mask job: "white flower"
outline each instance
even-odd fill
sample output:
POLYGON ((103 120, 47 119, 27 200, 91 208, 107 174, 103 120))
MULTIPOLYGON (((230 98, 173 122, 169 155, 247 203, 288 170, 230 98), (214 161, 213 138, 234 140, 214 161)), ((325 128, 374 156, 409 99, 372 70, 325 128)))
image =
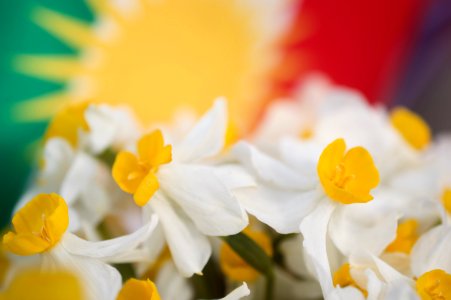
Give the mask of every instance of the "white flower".
POLYGON ((153 217, 151 221, 138 230, 131 234, 108 240, 97 242, 90 242, 82 239, 71 233, 66 231, 69 223, 68 208, 63 198, 56 194, 40 194, 27 203, 24 207, 18 210, 12 221, 14 229, 3 236, 3 247, 14 254, 26 256, 40 254, 42 259, 42 271, 48 271, 66 269, 80 277, 87 299, 114 299, 121 286, 121 276, 117 270, 106 263, 115 263, 141 261, 146 259, 146 252, 136 248, 148 239, 157 224, 157 217, 153 217))
POLYGON ((107 166, 85 152, 74 150, 65 139, 53 138, 46 142, 44 150, 44 165, 37 175, 33 184, 16 205, 15 211, 22 207, 32 198, 38 194, 55 192, 61 195, 67 202, 70 208, 69 212, 71 216, 69 229, 73 232, 79 230, 83 225, 94 226, 100 222, 106 214, 110 211, 115 199, 120 192, 115 186, 107 166))
MULTIPOLYGON (((119 153, 113 167, 113 176, 121 188, 125 191, 133 194, 136 204, 144 207, 143 212, 147 214, 153 212, 159 216, 165 239, 168 244, 175 263, 182 275, 190 276, 194 273, 200 273, 211 254, 211 247, 207 236, 221 236, 234 234, 240 232, 248 223, 247 215, 223 179, 223 173, 219 174, 218 168, 209 162, 223 150, 227 121, 226 102, 222 100, 215 102, 213 107, 189 132, 183 140, 173 141, 173 145, 164 145, 164 140, 161 131, 155 131, 139 140, 137 146, 137 154, 124 151, 119 153)), ((155 243, 161 244, 161 240, 155 243)))
POLYGON ((282 148, 281 162, 259 151, 249 144, 239 143, 233 150, 235 155, 252 173, 256 177, 260 184, 257 190, 247 198, 239 197, 244 207, 252 214, 281 233, 298 232, 299 228, 304 236, 304 246, 306 254, 313 263, 312 265, 317 277, 322 280, 323 293, 328 294, 326 287, 332 287, 329 263, 326 248, 326 239, 328 235, 342 254, 349 255, 356 251, 367 251, 379 255, 395 237, 398 217, 397 213, 374 209, 370 201, 369 190, 377 185, 378 175, 370 156, 363 148, 359 147, 349 150, 349 155, 345 153, 345 143, 341 140, 337 140, 327 147, 320 156, 319 148, 313 144, 309 147, 295 146, 292 142, 289 147, 282 148), (359 184, 364 189, 353 192, 352 187, 348 190, 342 183, 347 180, 362 180, 359 184), (345 173, 336 174, 335 178, 329 179, 330 172, 338 172, 334 163, 339 164, 345 173), (351 176, 349 179, 339 176, 351 176), (359 170, 358 165, 363 165, 359 170))

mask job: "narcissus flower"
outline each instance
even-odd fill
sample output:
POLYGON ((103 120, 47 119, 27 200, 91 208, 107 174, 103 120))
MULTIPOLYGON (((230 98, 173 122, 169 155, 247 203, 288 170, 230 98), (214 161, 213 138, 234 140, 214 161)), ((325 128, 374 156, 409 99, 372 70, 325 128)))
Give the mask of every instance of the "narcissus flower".
MULTIPOLYGON (((325 195, 314 210, 301 221, 300 230, 304 237, 303 244, 307 255, 312 261, 316 275, 320 282, 324 295, 328 295, 331 291, 332 283, 332 279, 330 275, 330 267, 326 247, 326 241, 328 233, 328 226, 335 210, 341 205, 348 205, 368 202, 374 198, 370 194, 370 190, 376 187, 379 182, 379 174, 370 155, 367 150, 361 147, 352 148, 346 152, 346 143, 341 139, 337 139, 330 144, 324 149, 319 158, 317 167, 318 177, 325 195)), ((371 250, 376 251, 377 247, 373 245, 371 250)), ((383 243, 385 238, 379 239, 383 243)), ((390 235, 389 230, 386 234, 390 235)))
POLYGON ((34 198, 15 214, 12 221, 15 231, 11 231, 3 236, 3 245, 5 249, 18 255, 33 255, 51 250, 55 245, 59 243, 68 226, 69 222, 68 208, 63 198, 56 194, 40 194, 34 198))
MULTIPOLYGON (((211 160, 222 152, 224 145, 228 118, 226 104, 224 100, 215 101, 214 107, 200 119, 182 140, 174 142, 170 145, 165 144, 163 135, 161 131, 155 131, 137 141, 136 153, 125 151, 119 153, 113 166, 113 177, 121 188, 126 192, 133 194, 136 204, 143 207, 144 214, 156 213, 160 218, 165 237, 176 265, 181 273, 186 276, 201 272, 211 254, 211 246, 206 236, 221 236, 239 233, 248 223, 247 215, 226 183, 218 167, 212 164, 211 160)), ((228 178, 234 178, 234 172, 227 174, 228 178)), ((159 241, 152 241, 153 245, 159 241)))
POLYGON ((86 102, 70 104, 55 116, 47 130, 41 165, 31 185, 17 204, 15 210, 19 209, 32 197, 41 193, 59 193, 67 202, 70 208, 69 212, 71 217, 69 230, 74 232, 84 227, 94 228, 111 210, 120 191, 116 186, 111 176, 107 165, 99 159, 99 155, 107 150, 114 151, 118 148, 121 148, 135 137, 138 127, 129 111, 122 107, 114 107, 86 102))
POLYGON ((291 143, 289 148, 281 148, 280 160, 270 157, 249 144, 241 142, 233 148, 233 154, 257 179, 260 184, 254 192, 245 197, 239 198, 248 211, 262 221, 280 232, 296 232, 300 230, 304 237, 304 249, 308 257, 313 261, 324 292, 333 287, 326 247, 326 237, 329 236, 338 248, 347 255, 356 250, 365 250, 379 255, 395 237, 397 222, 397 214, 385 214, 381 225, 379 212, 376 217, 362 219, 357 216, 362 209, 354 205, 364 205, 372 199, 370 192, 379 182, 379 174, 370 154, 362 147, 353 148, 346 152, 345 140, 339 139, 329 144, 321 153, 317 146, 303 147, 291 143), (330 220, 334 222, 333 230, 327 228, 330 220))
POLYGON ((94 227, 109 213, 115 202, 115 196, 120 190, 116 187, 107 167, 94 157, 83 151, 75 150, 69 145, 65 139, 59 138, 52 138, 45 143, 43 154, 43 164, 42 168, 38 170, 36 177, 31 185, 16 205, 16 211, 28 203, 28 201, 35 196, 42 193, 59 193, 65 200, 70 207, 69 212, 71 216, 69 230, 73 232, 80 230, 82 224, 94 227))
POLYGON ((84 292, 88 299, 113 299, 121 286, 121 276, 115 268, 110 266, 105 262, 129 262, 145 260, 145 253, 140 251, 136 248, 151 235, 157 223, 156 216, 148 223, 134 233, 113 239, 96 242, 89 242, 67 232, 69 221, 68 207, 63 198, 56 194, 40 194, 28 202, 23 208, 19 209, 13 218, 12 222, 14 229, 3 236, 3 248, 17 255, 33 255, 40 254, 42 259, 42 270, 47 271, 66 269, 74 273, 80 278, 84 292))

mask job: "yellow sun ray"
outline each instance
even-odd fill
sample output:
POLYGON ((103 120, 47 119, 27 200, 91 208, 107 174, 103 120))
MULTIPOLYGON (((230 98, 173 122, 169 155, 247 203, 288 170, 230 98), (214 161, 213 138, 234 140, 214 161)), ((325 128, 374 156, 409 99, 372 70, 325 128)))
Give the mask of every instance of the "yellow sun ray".
POLYGON ((52 55, 39 56, 35 55, 21 55, 15 59, 14 66, 16 70, 25 74, 42 78, 50 81, 59 82, 66 82, 75 76, 79 75, 83 70, 83 69, 78 60, 74 56, 52 55))
POLYGON ((78 49, 97 43, 98 41, 88 24, 79 20, 40 6, 33 13, 33 20, 41 27, 73 48, 78 49))
POLYGON ((124 23, 124 19, 122 15, 111 3, 111 1, 103 0, 86 0, 87 5, 88 5, 93 12, 97 15, 107 15, 108 17, 113 19, 115 23, 123 24, 124 23))
POLYGON ((72 100, 65 91, 48 94, 17 103, 13 108, 11 112, 13 119, 19 122, 37 122, 46 120, 50 118, 60 109, 68 102, 72 100))

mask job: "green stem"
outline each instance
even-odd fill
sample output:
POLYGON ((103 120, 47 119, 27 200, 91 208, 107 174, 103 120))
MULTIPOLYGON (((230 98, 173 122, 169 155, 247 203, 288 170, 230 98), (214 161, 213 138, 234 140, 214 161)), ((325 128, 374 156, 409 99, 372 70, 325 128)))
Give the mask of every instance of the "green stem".
POLYGON ((259 245, 253 240, 244 233, 240 231, 240 233, 234 235, 222 237, 223 240, 245 261, 253 268, 258 271, 266 277, 266 287, 265 300, 271 300, 273 297, 273 292, 274 278, 273 263, 271 259, 259 245))
POLYGON ((272 274, 267 274, 265 278, 266 278, 265 291, 265 300, 272 300, 274 295, 274 275, 272 274))

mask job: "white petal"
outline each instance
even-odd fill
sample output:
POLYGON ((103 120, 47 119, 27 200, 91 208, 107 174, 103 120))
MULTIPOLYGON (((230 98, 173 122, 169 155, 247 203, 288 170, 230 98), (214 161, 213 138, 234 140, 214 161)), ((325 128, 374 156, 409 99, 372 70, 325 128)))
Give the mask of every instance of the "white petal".
POLYGON ((316 178, 317 176, 317 168, 316 168, 320 155, 322 151, 326 145, 322 145, 312 140, 304 141, 290 137, 282 139, 282 140, 279 146, 279 150, 282 161, 284 161, 285 164, 294 168, 303 174, 316 178))
POLYGON ((413 274, 417 277, 428 271, 435 269, 441 269, 451 274, 451 226, 443 225, 439 225, 421 236, 413 248, 411 254, 411 265, 413 274))
POLYGON ((114 300, 122 285, 121 275, 115 268, 99 260, 70 254, 64 247, 59 247, 57 246, 43 256, 43 264, 42 266, 44 270, 58 270, 62 268, 68 269, 78 275, 87 294, 87 299, 92 300, 104 299, 107 300, 114 300))
POLYGON ((327 253, 326 242, 328 226, 331 216, 337 205, 325 197, 312 212, 304 218, 300 226, 300 230, 304 237, 303 246, 307 258, 312 262, 316 277, 319 281, 324 295, 328 295, 333 288, 330 266, 327 253))
POLYGON ((341 288, 333 288, 330 293, 326 294, 325 299, 328 300, 364 300, 365 296, 358 289, 351 286, 347 286, 349 287, 341 288))
POLYGON ((233 147, 232 152, 235 157, 245 166, 250 170, 256 174, 256 176, 267 183, 283 188, 299 190, 304 189, 308 189, 312 187, 316 181, 310 177, 304 176, 300 172, 298 173, 283 164, 275 159, 265 154, 246 142, 239 142, 233 147))
POLYGON ((172 198, 184 211, 195 224, 200 231, 207 235, 218 236, 230 235, 240 232, 248 223, 247 215, 236 199, 222 182, 215 172, 215 168, 206 166, 178 164, 172 164, 161 168, 157 174, 162 190, 172 198))
POLYGON ((60 190, 60 194, 66 201, 69 205, 73 203, 77 198, 83 190, 83 189, 91 184, 94 176, 96 173, 96 169, 98 166, 98 162, 88 155, 81 152, 78 152, 74 159, 70 168, 66 174, 62 183, 60 190))
POLYGON ((371 255, 371 257, 379 273, 385 282, 394 282, 396 281, 409 283, 414 282, 409 278, 400 273, 391 266, 386 263, 379 258, 373 255, 371 255))
POLYGON ((396 212, 383 213, 379 213, 366 203, 364 204, 352 204, 338 207, 329 224, 329 234, 332 240, 337 247, 345 256, 350 256, 353 252, 366 251, 378 255, 383 252, 386 247, 395 239, 396 235, 398 216, 396 212))
POLYGON ((65 234, 61 243, 66 250, 72 254, 82 256, 101 259, 105 261, 111 260, 117 262, 122 258, 129 258, 134 256, 127 254, 129 252, 135 253, 135 248, 149 238, 156 226, 158 221, 158 217, 154 216, 149 223, 145 224, 144 226, 133 233, 113 239, 96 242, 86 241, 70 233, 65 234))
POLYGON ((375 273, 375 272, 370 269, 366 269, 364 272, 367 278, 367 280, 366 289, 368 293, 367 300, 379 300, 383 292, 384 287, 384 283, 379 279, 375 273))
POLYGON ((257 145, 266 149, 270 148, 274 148, 274 143, 276 143, 283 137, 288 135, 291 136, 297 136, 301 129, 309 125, 310 118, 307 117, 300 104, 300 103, 293 101, 274 101, 269 106, 253 135, 253 139, 257 145))
POLYGON ((180 162, 194 162, 204 158, 212 157, 220 152, 224 146, 225 136, 228 121, 227 112, 227 104, 225 99, 221 99, 216 100, 213 106, 197 123, 191 130, 186 137, 181 143, 176 145, 173 149, 174 160, 180 162))
POLYGON ((54 185, 58 187, 58 190, 60 184, 71 165, 75 155, 74 151, 69 143, 65 139, 59 138, 52 138, 47 141, 45 145, 44 152, 44 168, 41 175, 42 178, 40 184, 49 185, 54 185))
POLYGON ((249 295, 250 295, 250 291, 246 283, 244 281, 243 284, 237 288, 235 289, 225 297, 217 300, 238 300, 249 295))
POLYGON ((126 144, 137 139, 140 133, 140 129, 136 122, 132 112, 127 107, 111 106, 100 104, 90 105, 85 112, 85 117, 90 129, 90 130, 87 134, 87 148, 94 153, 100 153, 109 147, 116 149, 121 148, 126 144))
POLYGON ((304 191, 290 191, 263 186, 237 191, 235 193, 240 202, 249 213, 253 215, 262 222, 268 225, 278 232, 283 234, 299 232, 299 226, 302 220, 314 207, 317 202, 320 195, 316 190, 304 191))
POLYGON ((183 212, 180 208, 174 206, 163 196, 157 192, 149 204, 159 217, 162 226, 165 233, 165 237, 171 252, 172 257, 180 273, 184 276, 189 277, 196 273, 200 274, 203 268, 207 262, 211 254, 211 246, 207 238, 202 234, 199 231, 189 218, 183 212))
POLYGON ((155 281, 155 283, 158 289, 161 299, 168 300, 189 300, 193 298, 194 291, 187 278, 182 277, 178 272, 174 264, 170 261, 166 262, 159 271, 155 281))
POLYGON ((229 190, 252 187, 256 187, 257 183, 255 179, 247 172, 245 168, 237 164, 229 164, 225 165, 221 165, 216 167, 215 172, 222 182, 226 185, 229 190))
POLYGON ((390 282, 387 287, 385 294, 384 300, 397 300, 401 299, 406 300, 420 300, 420 298, 413 287, 412 288, 412 284, 409 284, 403 281, 397 281, 395 282, 390 282))
MULTIPOLYGON (((147 240, 144 245, 144 247, 147 251, 147 256, 151 262, 155 262, 156 261, 166 245, 166 242, 162 225, 160 221, 156 227, 152 235, 152 238, 147 240)), ((151 205, 145 205, 142 209, 142 218, 144 222, 148 222, 156 212, 153 210, 151 205)), ((143 270, 143 272, 147 270, 148 264, 146 263, 142 265, 145 266, 146 270, 143 270)))
POLYGON ((101 106, 95 105, 90 105, 86 110, 84 114, 87 123, 88 123, 90 130, 87 134, 89 137, 88 145, 85 145, 94 153, 99 153, 105 150, 112 142, 120 124, 116 124, 112 118, 111 114, 101 106))

